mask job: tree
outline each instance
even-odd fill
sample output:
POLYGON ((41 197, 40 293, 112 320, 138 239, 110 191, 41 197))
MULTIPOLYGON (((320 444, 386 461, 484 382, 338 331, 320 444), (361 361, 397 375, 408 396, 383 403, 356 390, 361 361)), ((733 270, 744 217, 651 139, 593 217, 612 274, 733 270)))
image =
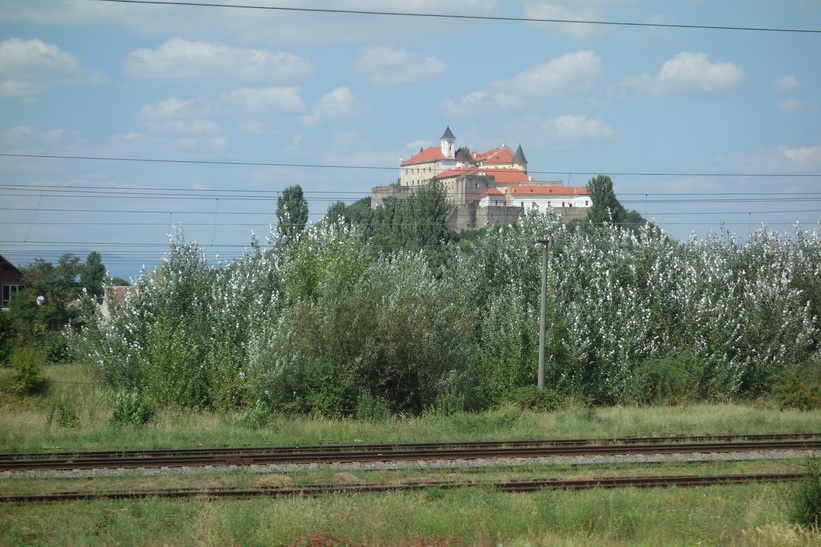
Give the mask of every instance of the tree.
POLYGON ((631 229, 635 229, 647 222, 638 212, 632 210, 628 211, 617 198, 613 189, 613 182, 609 176, 600 175, 588 181, 587 188, 593 203, 588 213, 587 223, 595 225, 611 224, 631 229))
POLYGON ((106 269, 102 262, 100 253, 93 251, 88 254, 85 263, 80 271, 80 287, 85 290, 87 294, 93 297, 99 302, 103 294, 103 286, 106 275, 106 269))
POLYGON ((278 221, 277 230, 278 236, 288 239, 293 239, 304 231, 308 218, 308 204, 306 199, 304 198, 303 191, 300 185, 295 185, 286 188, 277 200, 277 206, 276 213, 278 221))

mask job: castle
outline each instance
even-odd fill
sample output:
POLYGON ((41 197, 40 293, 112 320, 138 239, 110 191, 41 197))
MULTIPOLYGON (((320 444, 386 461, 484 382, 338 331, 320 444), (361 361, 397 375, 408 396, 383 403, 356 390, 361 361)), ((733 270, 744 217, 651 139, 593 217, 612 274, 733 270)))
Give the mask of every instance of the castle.
POLYGON ((473 153, 456 147, 456 138, 448 125, 440 140, 440 146, 422 149, 414 156, 401 162, 399 185, 372 188, 371 207, 376 209, 387 196, 403 200, 417 188, 436 178, 442 183, 449 203, 452 208, 446 224, 456 230, 483 227, 489 225, 514 223, 525 210, 536 207, 543 211, 550 207, 560 213, 566 222, 576 218, 584 218, 592 202, 586 187, 565 187, 561 181, 540 182, 528 174, 526 158, 520 144, 515 152, 505 145, 483 153, 473 153))

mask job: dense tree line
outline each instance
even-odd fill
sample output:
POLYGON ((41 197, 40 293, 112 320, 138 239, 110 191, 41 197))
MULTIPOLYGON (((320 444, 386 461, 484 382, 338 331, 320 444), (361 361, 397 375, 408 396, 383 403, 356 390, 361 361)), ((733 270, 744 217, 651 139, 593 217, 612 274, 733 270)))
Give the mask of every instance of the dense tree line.
POLYGON ((530 211, 514 226, 493 227, 472 242, 449 242, 444 227, 441 188, 430 186, 424 213, 412 198, 372 211, 359 206, 332 205, 325 220, 298 234, 273 233, 269 248, 254 242, 249 253, 230 264, 214 265, 194 242, 174 238, 160 268, 138 279, 139 290, 121 308, 109 301, 109 315, 93 310, 74 346, 105 382, 118 389, 139 390, 159 403, 218 408, 263 404, 278 411, 350 416, 376 401, 395 413, 484 409, 512 400, 528 405, 571 397, 591 404, 648 403, 779 396, 785 404, 806 405, 819 390, 819 317, 821 313, 821 240, 818 229, 779 235, 762 227, 742 243, 728 232, 678 243, 647 222, 619 224, 616 214, 578 226, 563 225, 554 214, 530 211), (547 391, 535 393, 542 251, 538 238, 548 238, 547 391))

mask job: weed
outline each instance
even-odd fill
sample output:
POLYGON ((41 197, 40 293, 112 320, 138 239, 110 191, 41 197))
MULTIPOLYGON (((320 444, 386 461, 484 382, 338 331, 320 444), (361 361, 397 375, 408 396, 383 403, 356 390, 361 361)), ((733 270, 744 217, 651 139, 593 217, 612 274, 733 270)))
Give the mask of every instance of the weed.
POLYGON ((821 460, 817 459, 812 459, 807 462, 807 474, 805 478, 798 486, 793 503, 791 517, 794 522, 803 526, 818 527, 821 525, 821 460))
POLYGON ((48 418, 48 424, 56 423, 58 426, 71 429, 78 429, 80 426, 80 420, 78 414, 78 406, 79 402, 77 397, 63 393, 52 405, 48 418))
POLYGON ((251 429, 259 429, 268 425, 272 420, 274 413, 270 406, 266 402, 258 400, 255 405, 239 415, 237 422, 242 426, 251 429))
POLYGON ((392 415, 387 401, 382 397, 374 396, 367 392, 363 392, 357 399, 356 412, 356 418, 360 420, 370 421, 374 422, 389 419, 392 415))
POLYGON ((115 395, 115 406, 113 415, 110 421, 111 425, 144 425, 152 420, 156 412, 156 408, 144 395, 137 391, 121 391, 115 395))

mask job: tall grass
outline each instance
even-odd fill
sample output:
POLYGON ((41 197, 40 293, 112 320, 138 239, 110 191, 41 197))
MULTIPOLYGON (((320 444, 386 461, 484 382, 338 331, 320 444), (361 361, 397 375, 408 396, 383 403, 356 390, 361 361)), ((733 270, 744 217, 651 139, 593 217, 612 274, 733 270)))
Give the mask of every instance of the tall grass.
POLYGON ((544 491, 533 495, 497 493, 483 488, 374 495, 334 496, 309 498, 233 501, 179 501, 155 500, 115 503, 97 502, 40 506, 0 506, 0 541, 6 544, 73 544, 304 545, 692 545, 740 544, 745 545, 783 545, 788 538, 792 545, 817 545, 821 538, 817 531, 799 530, 786 523, 783 502, 783 486, 751 485, 745 486, 658 490, 544 491))

